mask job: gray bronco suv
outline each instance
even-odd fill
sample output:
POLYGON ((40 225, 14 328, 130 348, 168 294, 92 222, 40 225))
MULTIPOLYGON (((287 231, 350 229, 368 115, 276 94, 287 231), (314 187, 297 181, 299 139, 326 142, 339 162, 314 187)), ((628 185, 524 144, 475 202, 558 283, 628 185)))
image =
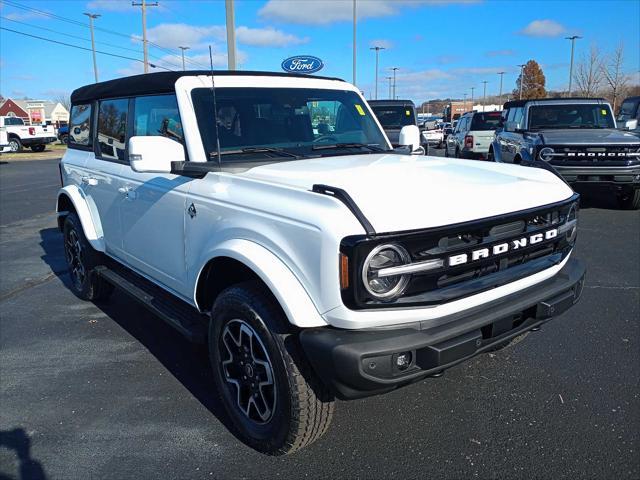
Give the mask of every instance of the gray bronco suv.
POLYGON ((508 163, 537 164, 545 163, 562 176, 571 186, 585 188, 602 187, 609 188, 615 196, 621 208, 640 209, 640 138, 630 133, 616 130, 616 123, 610 105, 602 98, 565 98, 510 101, 505 103, 502 118, 502 125, 498 130, 488 155, 489 160, 508 163))

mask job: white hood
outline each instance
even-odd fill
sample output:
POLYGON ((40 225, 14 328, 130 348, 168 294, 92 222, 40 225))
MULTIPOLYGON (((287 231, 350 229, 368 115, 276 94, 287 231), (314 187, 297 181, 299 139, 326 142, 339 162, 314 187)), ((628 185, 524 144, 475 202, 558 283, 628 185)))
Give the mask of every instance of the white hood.
POLYGON ((315 183, 346 189, 378 233, 408 230, 441 226, 494 216, 544 205, 563 200, 573 195, 572 189, 550 172, 542 169, 487 162, 391 154, 371 154, 365 155, 340 156, 276 163, 253 168, 239 175, 259 180, 310 190, 315 183))

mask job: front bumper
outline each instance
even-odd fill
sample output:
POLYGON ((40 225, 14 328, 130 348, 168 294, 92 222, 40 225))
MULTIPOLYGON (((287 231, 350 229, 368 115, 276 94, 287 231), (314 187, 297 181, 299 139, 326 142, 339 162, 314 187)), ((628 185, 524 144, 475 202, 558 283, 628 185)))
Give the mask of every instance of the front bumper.
POLYGON ((622 166, 618 167, 596 166, 566 166, 551 164, 556 171, 570 184, 612 184, 633 186, 640 189, 640 165, 622 166))
POLYGON ((419 323, 405 328, 358 330, 347 330, 325 327, 301 330, 300 338, 303 348, 314 369, 326 385, 330 386, 340 399, 354 399, 387 392, 440 372, 538 326, 565 311, 578 301, 582 291, 585 273, 585 265, 577 260, 569 259, 565 266, 552 278, 526 289, 471 309, 448 316, 435 326, 423 329, 419 323), (396 366, 396 357, 403 353, 409 353, 411 360, 407 368, 400 371, 396 366))

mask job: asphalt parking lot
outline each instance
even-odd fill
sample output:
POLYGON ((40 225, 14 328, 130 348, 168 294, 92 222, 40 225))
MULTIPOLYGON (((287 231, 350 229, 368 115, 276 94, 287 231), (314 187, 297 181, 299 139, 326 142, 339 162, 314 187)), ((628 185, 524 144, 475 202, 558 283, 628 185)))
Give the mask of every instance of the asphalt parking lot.
POLYGON ((227 430, 228 423, 214 394, 206 357, 159 320, 118 292, 104 306, 80 301, 69 291, 60 235, 55 228, 54 204, 58 183, 57 160, 11 162, 10 156, 1 157, 0 178, 0 479, 186 478, 640 478, 640 212, 617 211, 604 195, 585 196, 575 255, 588 263, 587 281, 582 300, 576 307, 511 349, 477 357, 448 371, 442 378, 427 380, 383 396, 339 404, 330 433, 306 450, 284 458, 265 457, 243 445, 227 430))

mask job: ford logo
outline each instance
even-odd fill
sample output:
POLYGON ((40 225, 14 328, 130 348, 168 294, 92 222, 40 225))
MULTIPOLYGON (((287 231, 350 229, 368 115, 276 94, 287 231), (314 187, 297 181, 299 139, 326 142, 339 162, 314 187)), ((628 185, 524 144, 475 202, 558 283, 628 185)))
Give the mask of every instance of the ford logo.
POLYGON ((305 73, 307 74, 314 73, 322 69, 324 65, 320 58, 313 56, 296 56, 285 59, 282 63, 281 66, 284 71, 291 73, 305 73))

